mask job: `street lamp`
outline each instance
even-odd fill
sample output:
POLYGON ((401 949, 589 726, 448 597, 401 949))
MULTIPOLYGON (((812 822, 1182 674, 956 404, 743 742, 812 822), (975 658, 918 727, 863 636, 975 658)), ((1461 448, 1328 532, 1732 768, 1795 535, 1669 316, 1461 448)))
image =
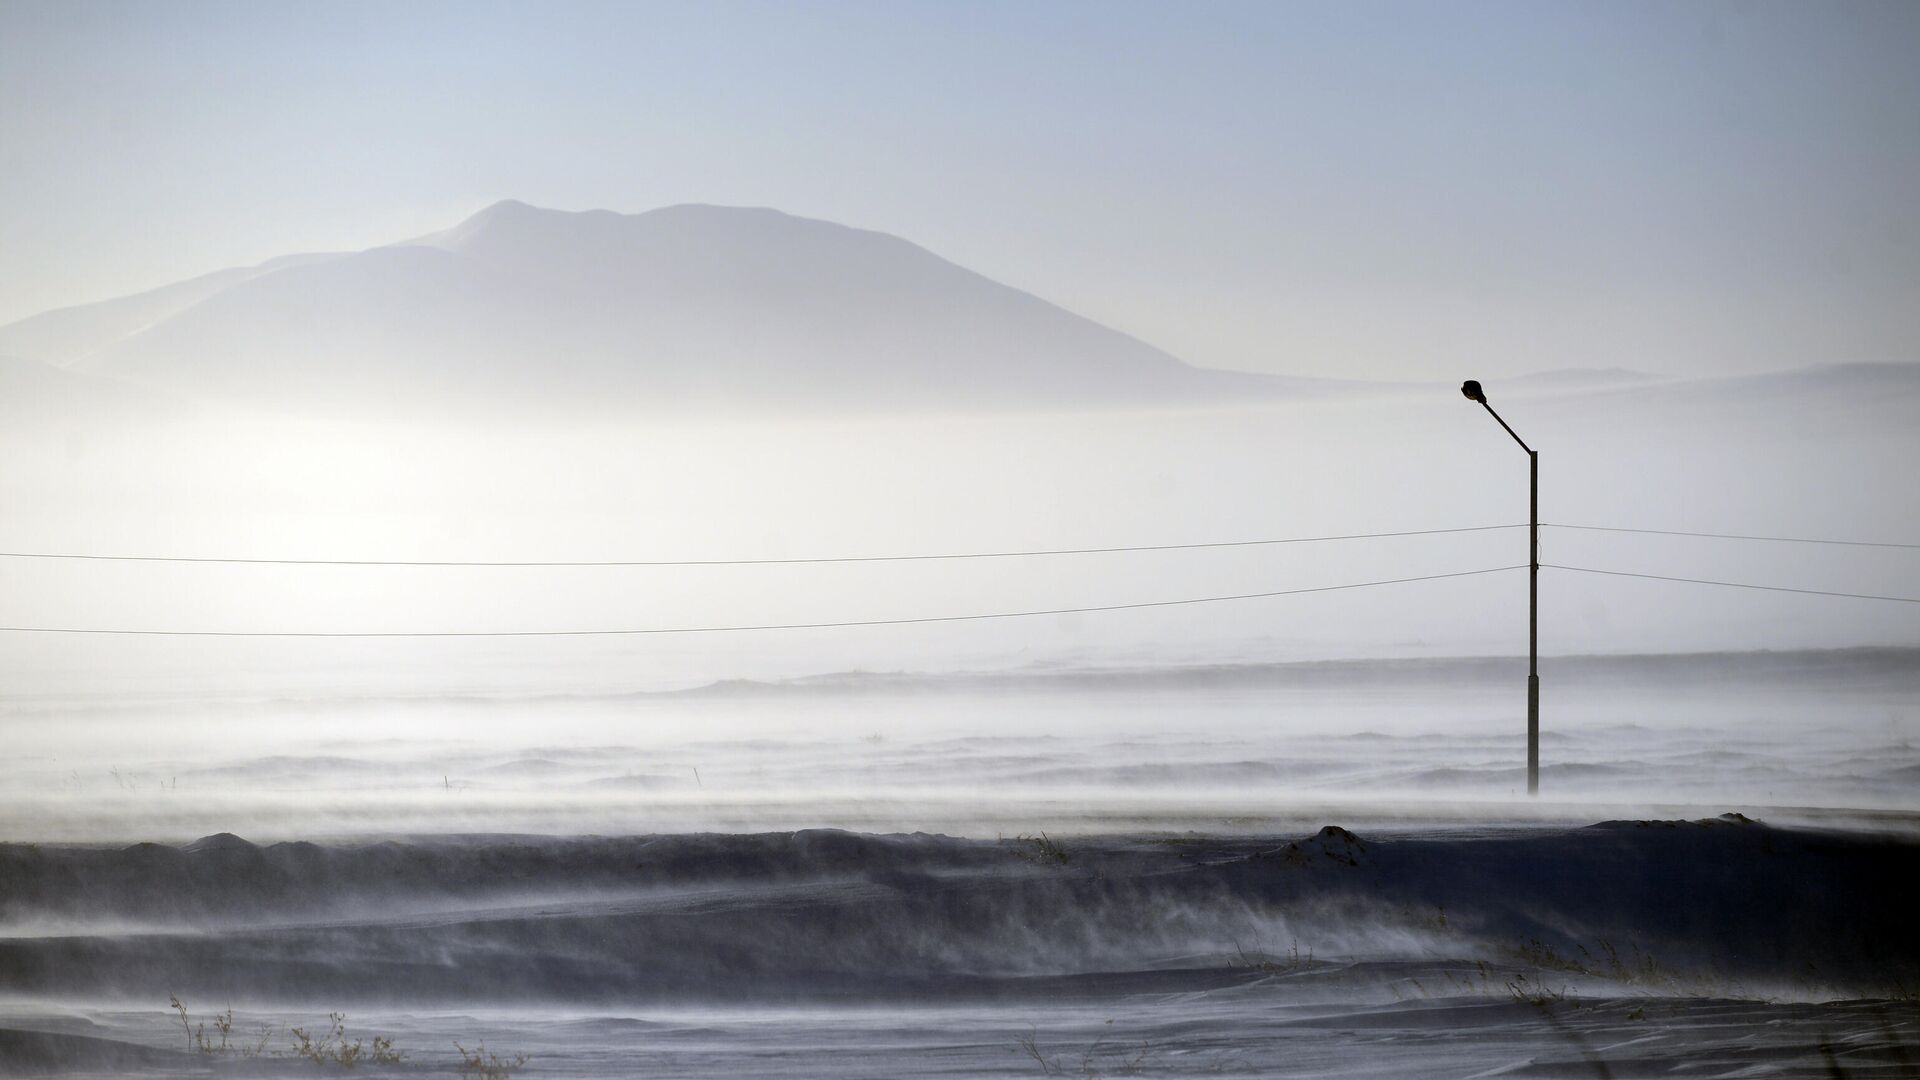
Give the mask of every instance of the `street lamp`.
POLYGON ((1487 411, 1528 455, 1530 463, 1529 604, 1529 671, 1527 685, 1527 786, 1529 795, 1538 795, 1539 781, 1539 691, 1537 634, 1538 626, 1538 528, 1538 453, 1526 444, 1489 405, 1479 381, 1469 380, 1462 384, 1461 391, 1466 398, 1482 405, 1487 411))

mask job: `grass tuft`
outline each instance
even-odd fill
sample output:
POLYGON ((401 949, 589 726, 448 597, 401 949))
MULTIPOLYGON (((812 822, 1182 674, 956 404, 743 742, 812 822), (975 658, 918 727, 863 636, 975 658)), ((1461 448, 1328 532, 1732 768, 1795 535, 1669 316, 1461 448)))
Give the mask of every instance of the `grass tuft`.
POLYGON ((1034 835, 1020 835, 1016 841, 1023 846, 1017 850, 1021 858, 1027 861, 1042 864, 1064 865, 1070 863, 1071 855, 1065 847, 1052 839, 1044 831, 1034 835))
POLYGON ((464 1080, 504 1080, 525 1067, 529 1059, 526 1054, 517 1054, 508 1059, 487 1050, 483 1042, 471 1050, 456 1042, 455 1047, 462 1059, 461 1074, 464 1080))
POLYGON ((1310 945, 1303 955, 1299 941, 1294 938, 1285 956, 1278 956, 1265 952, 1249 953, 1236 942, 1235 947, 1238 960, 1235 967, 1259 971, 1266 974, 1287 974, 1312 969, 1314 962, 1313 950, 1310 945))
POLYGON ((290 1028, 292 1039, 291 1056, 307 1059, 318 1065, 336 1065, 343 1068, 352 1068, 364 1061, 369 1064, 392 1065, 400 1063, 405 1054, 395 1050, 391 1037, 373 1036, 370 1046, 362 1039, 347 1040, 342 1012, 329 1013, 329 1028, 317 1038, 303 1028, 290 1028))
MULTIPOLYGON (((255 1040, 239 1041, 234 1040, 235 1015, 232 1009, 197 1023, 178 996, 169 994, 169 1006, 177 1013, 185 1036, 187 1052, 206 1056, 285 1057, 309 1061, 318 1066, 352 1069, 362 1065, 398 1066, 407 1054, 396 1048, 392 1036, 348 1037, 344 1012, 330 1012, 328 1026, 318 1033, 299 1026, 287 1029, 291 1042, 286 1050, 269 1050, 276 1027, 264 1024, 255 1040)), ((525 1054, 505 1056, 488 1051, 482 1042, 472 1051, 455 1042, 460 1055, 460 1075, 469 1080, 504 1080, 524 1068, 530 1059, 525 1054)))

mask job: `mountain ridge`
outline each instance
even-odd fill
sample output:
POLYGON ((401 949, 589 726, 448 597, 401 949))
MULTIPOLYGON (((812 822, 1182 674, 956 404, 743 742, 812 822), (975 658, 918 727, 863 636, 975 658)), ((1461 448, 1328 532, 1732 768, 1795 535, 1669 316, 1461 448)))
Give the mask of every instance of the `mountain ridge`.
POLYGON ((521 408, 534 403, 657 406, 1017 407, 1200 402, 1335 392, 1341 382, 1199 369, 1137 339, 960 266, 900 237, 766 209, 680 204, 636 214, 548 210, 505 199, 440 232, 357 252, 284 257, 94 304, 55 310, 0 328, 0 353, 179 392, 283 406, 321 404, 352 410, 414 409, 491 396, 521 408))
MULTIPOLYGON (((638 213, 550 210, 512 199, 493 203, 449 228, 361 251, 295 254, 214 272, 120 297, 38 313, 0 328, 9 386, 30 396, 43 390, 62 409, 84 402, 90 383, 124 416, 147 390, 159 408, 189 402, 380 419, 588 410, 607 417, 676 410, 921 411, 1184 406, 1431 394, 1453 385, 1291 377, 1195 367, 1148 343, 971 270, 899 236, 761 208, 684 202, 638 213)), ((1488 384, 1501 397, 1686 400, 1719 386, 1737 394, 1836 391, 1864 379, 1891 381, 1886 392, 1908 396, 1912 364, 1820 364, 1790 372, 1681 380, 1620 367, 1540 371, 1488 384)))

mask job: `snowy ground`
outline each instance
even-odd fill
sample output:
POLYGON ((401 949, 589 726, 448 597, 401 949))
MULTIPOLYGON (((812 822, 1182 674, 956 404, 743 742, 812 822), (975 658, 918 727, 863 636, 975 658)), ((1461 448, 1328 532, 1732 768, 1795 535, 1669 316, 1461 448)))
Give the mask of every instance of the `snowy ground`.
POLYGON ((529 1056, 529 1076, 821 1075, 1910 1075, 1920 1060, 1920 934, 1909 909, 1920 844, 1877 836, 1784 830, 1729 817, 1693 823, 1616 822, 1582 828, 1438 829, 1374 840, 1331 828, 1302 839, 1173 837, 980 840, 826 832, 602 839, 465 838, 409 843, 255 845, 224 836, 181 847, 6 847, 4 899, 12 934, 0 947, 9 1003, 0 1009, 0 1062, 76 1075, 313 1075, 309 1063, 288 1056, 291 1028, 325 1031, 328 1010, 345 1011, 347 1039, 392 1038, 403 1075, 457 1072, 456 1043, 529 1056), (236 1013, 226 1052, 189 1054, 180 1019, 159 1006, 176 993, 202 1023, 231 1005, 236 1013))
POLYGON ((11 745, 0 765, 0 841, 186 841, 224 831, 264 840, 460 833, 620 834, 843 828, 866 832, 921 831, 985 837, 1033 832, 1298 832, 1329 823, 1393 827, 1440 823, 1588 823, 1610 817, 1700 817, 1737 809, 1778 824, 1874 821, 1891 828, 1920 807, 1920 650, 1859 650, 1824 653, 1548 661, 1540 800, 1524 798, 1523 667, 1510 660, 1047 671, 998 676, 850 676, 777 684, 731 683, 691 692, 575 695, 277 696, 212 701, 189 695, 12 698, 1 703, 11 745))
MULTIPOLYGON (((381 1015, 377 1026, 410 1051, 402 1066, 373 1075, 459 1075, 455 1039, 472 1049, 475 1033, 530 1057, 524 1076, 616 1077, 1203 1076, 1829 1077, 1912 1076, 1920 1062, 1920 1021, 1912 1007, 1876 1002, 1797 1004, 1747 1000, 1604 998, 1540 1007, 1494 997, 1441 997, 1345 1008, 1292 1004, 1280 988, 1252 987, 1204 995, 1148 996, 1097 1004, 1040 1002, 942 1008, 544 1012, 422 1012, 381 1015)), ((68 1076, 325 1076, 303 1060, 203 1058, 157 1049, 125 1057, 72 1041, 47 1039, 46 1052, 73 1066, 68 1076)), ((148 1047, 178 1046, 181 1031, 154 1012, 9 1010, 7 1023, 148 1047)), ((325 1023, 312 1013, 253 1012, 240 1020, 279 1025, 325 1023)))
POLYGON ((1920 1074, 1920 922, 1910 914, 1920 871, 1920 678, 1908 652, 1641 665, 1563 663, 1551 697, 1541 802, 1521 796, 1512 680, 1505 664, 1160 673, 1047 674, 1010 680, 862 678, 594 698, 9 701, 16 748, 0 771, 0 1075, 325 1075, 288 1053, 293 1026, 319 1033, 342 1010, 349 1040, 388 1036, 405 1055, 395 1075, 460 1075, 455 1043, 528 1058, 525 1076, 1291 1075, 1404 1076, 1903 1076, 1920 1074), (171 994, 201 1023, 232 1007, 228 1053, 189 1054, 171 994), (266 1031, 264 1055, 237 1052, 266 1031))

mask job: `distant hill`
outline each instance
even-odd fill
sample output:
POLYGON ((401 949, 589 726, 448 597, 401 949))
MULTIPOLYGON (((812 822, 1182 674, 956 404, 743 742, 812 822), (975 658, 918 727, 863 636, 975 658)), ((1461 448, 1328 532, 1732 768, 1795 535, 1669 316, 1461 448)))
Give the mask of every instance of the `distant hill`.
POLYGON ((1648 385, 1662 381, 1662 376, 1619 368, 1598 369, 1572 368, 1525 375, 1495 381, 1505 395, 1534 395, 1579 393, 1648 385))
POLYGON ((47 313, 0 328, 0 354, 180 393, 297 411, 404 413, 470 406, 533 407, 1041 407, 1181 403, 1318 394, 1363 385, 1196 369, 1145 343, 962 268, 899 238, 766 210, 684 204, 630 216, 606 211, 562 212, 502 201, 445 232, 358 253, 296 256, 208 276, 130 297, 47 313))
POLYGON ((227 269, 125 297, 46 312, 0 327, 0 355, 28 358, 49 366, 69 366, 140 332, 232 286, 285 267, 337 258, 329 254, 284 256, 255 266, 227 269))

